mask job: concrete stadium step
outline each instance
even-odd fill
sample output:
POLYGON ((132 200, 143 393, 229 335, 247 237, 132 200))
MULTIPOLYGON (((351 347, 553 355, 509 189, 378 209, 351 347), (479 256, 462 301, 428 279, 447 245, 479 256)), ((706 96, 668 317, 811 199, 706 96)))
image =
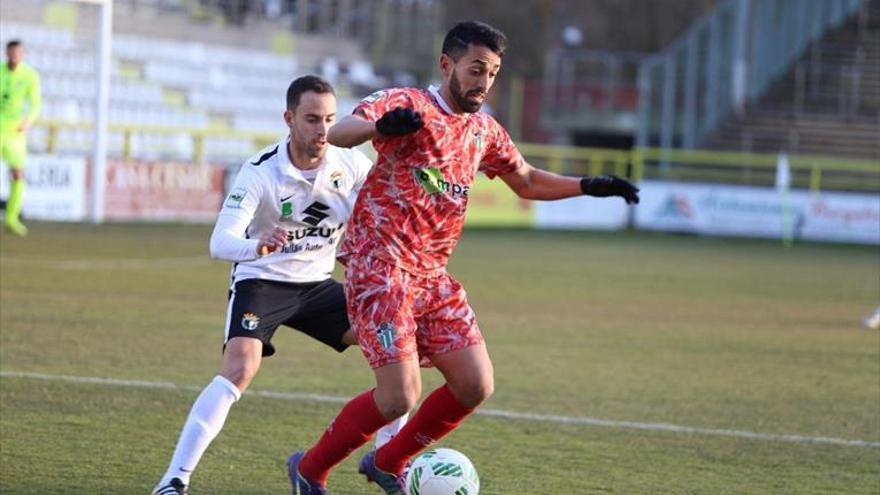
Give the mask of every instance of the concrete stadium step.
POLYGON ((828 137, 821 139, 812 139, 796 133, 789 133, 782 131, 775 135, 763 133, 748 134, 725 136, 718 136, 713 142, 718 143, 727 143, 739 146, 746 146, 777 145, 781 147, 789 143, 795 142, 801 147, 812 147, 821 148, 827 151, 829 147, 835 148, 844 147, 855 149, 869 154, 873 151, 880 152, 880 147, 877 143, 876 137, 872 138, 867 136, 859 139, 852 137, 835 139, 828 137))
POLYGON ((880 146, 877 133, 857 133, 817 134, 795 129, 759 130, 743 129, 726 133, 722 133, 716 136, 718 141, 728 141, 741 142, 745 141, 760 142, 769 142, 782 140, 787 141, 797 136, 798 140, 804 143, 812 143, 824 145, 838 145, 847 144, 860 147, 865 146, 869 148, 880 146))
POLYGON ((774 152, 785 150, 801 153, 871 159, 880 159, 880 0, 869 0, 867 29, 860 28, 858 18, 854 17, 837 29, 813 43, 795 63, 767 89, 762 97, 747 108, 745 117, 731 119, 714 133, 705 143, 711 148, 774 152))
POLYGON ((768 119, 758 120, 749 120, 735 124, 730 129, 746 128, 752 130, 774 132, 780 129, 791 129, 805 133, 818 133, 830 135, 841 134, 872 135, 880 139, 880 126, 877 121, 871 122, 823 122, 821 118, 813 118, 805 115, 802 120, 787 119, 783 120, 772 120, 768 119))

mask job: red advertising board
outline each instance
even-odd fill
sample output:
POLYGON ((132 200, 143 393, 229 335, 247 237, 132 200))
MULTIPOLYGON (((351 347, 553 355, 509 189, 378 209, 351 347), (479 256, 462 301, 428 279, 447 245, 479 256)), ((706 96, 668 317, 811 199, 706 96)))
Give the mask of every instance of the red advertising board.
POLYGON ((104 210, 106 218, 110 220, 203 221, 212 221, 219 210, 224 194, 224 178, 225 170, 221 167, 180 162, 123 160, 108 160, 104 210))

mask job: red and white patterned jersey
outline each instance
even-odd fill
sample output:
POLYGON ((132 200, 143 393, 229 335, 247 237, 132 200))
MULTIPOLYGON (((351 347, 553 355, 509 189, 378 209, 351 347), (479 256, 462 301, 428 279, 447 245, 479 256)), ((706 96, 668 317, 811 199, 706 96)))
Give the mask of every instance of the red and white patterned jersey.
POLYGON ((460 237, 464 222, 469 190, 478 170, 492 178, 515 171, 523 162, 523 158, 502 126, 486 113, 454 114, 436 89, 399 88, 380 91, 365 98, 355 109, 372 122, 396 107, 410 108, 422 113, 425 126, 415 133, 398 137, 375 137, 372 142, 378 154, 378 159, 367 179, 356 202, 339 255, 340 261, 344 263, 350 256, 369 256, 381 259, 414 274, 425 275, 443 271, 450 255, 460 237))

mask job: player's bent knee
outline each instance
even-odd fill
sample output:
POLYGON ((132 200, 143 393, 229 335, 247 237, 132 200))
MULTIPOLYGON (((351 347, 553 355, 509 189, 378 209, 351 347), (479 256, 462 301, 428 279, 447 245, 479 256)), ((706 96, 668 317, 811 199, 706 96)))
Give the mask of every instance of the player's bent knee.
POLYGON ((416 401, 396 400, 385 402, 386 403, 377 403, 377 407, 384 418, 391 420, 399 418, 414 408, 416 401))
POLYGON ((224 353, 224 361, 221 375, 232 383, 242 392, 248 387, 258 371, 261 363, 262 355, 262 344, 259 340, 247 338, 234 338, 230 340, 224 353))
POLYGON ((495 379, 491 372, 474 375, 455 375, 452 380, 447 381, 447 385, 454 396, 464 407, 477 407, 490 397, 495 391, 495 379))
POLYGON ((451 391, 456 398, 463 406, 473 408, 478 406, 490 397, 494 392, 494 381, 492 376, 486 377, 478 377, 474 380, 459 384, 449 384, 451 391))
POLYGON ((389 420, 395 419, 413 409, 421 394, 421 382, 419 366, 417 361, 413 359, 381 367, 373 370, 376 376, 376 387, 374 395, 376 405, 382 415, 389 420))
POLYGON ((237 363, 230 366, 226 366, 225 365, 221 375, 232 383, 242 392, 247 388, 252 381, 258 371, 259 365, 255 365, 247 363, 237 363))
POLYGON ((395 419, 412 410, 419 399, 420 393, 419 389, 407 388, 408 389, 388 390, 377 390, 375 397, 376 405, 383 417, 390 420, 395 419))

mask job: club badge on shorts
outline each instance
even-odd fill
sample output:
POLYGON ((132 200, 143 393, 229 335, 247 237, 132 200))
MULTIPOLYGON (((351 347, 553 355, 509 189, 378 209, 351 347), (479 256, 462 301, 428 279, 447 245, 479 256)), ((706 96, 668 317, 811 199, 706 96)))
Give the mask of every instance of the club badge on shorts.
POLYGON ((259 324, 260 317, 253 313, 248 312, 243 315, 241 324, 243 329, 250 331, 256 330, 259 324))
POLYGON ((389 350, 394 348, 394 343, 396 339, 396 331, 394 326, 390 323, 384 323, 378 327, 377 332, 377 336, 380 343, 384 349, 389 350))

